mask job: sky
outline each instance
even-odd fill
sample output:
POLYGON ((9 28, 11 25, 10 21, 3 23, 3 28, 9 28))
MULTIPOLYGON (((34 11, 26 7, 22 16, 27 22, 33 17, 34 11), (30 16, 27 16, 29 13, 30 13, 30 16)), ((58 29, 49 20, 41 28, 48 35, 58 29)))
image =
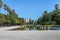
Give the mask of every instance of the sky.
POLYGON ((54 10, 54 6, 55 4, 59 4, 60 6, 60 0, 2 0, 4 4, 7 4, 11 9, 15 9, 15 10, 19 17, 24 18, 30 18, 36 20, 40 17, 41 17, 44 11, 47 10, 49 12, 53 10, 54 10))

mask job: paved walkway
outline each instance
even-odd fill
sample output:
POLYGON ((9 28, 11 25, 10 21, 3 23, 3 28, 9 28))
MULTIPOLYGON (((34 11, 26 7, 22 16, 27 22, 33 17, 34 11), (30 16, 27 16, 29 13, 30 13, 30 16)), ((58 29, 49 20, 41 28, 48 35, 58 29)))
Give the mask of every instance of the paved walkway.
POLYGON ((9 30, 9 29, 13 29, 21 27, 22 26, 13 26, 9 27, 0 27, 0 31, 9 30))
POLYGON ((60 40, 60 31, 0 31, 0 40, 60 40))

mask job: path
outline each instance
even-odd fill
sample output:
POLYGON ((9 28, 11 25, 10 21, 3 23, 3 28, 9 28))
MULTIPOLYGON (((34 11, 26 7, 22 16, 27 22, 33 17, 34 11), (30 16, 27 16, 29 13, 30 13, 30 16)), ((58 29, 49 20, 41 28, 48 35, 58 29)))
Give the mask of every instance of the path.
POLYGON ((0 31, 0 40, 60 40, 60 31, 0 31))
POLYGON ((9 29, 13 29, 21 27, 22 26, 13 26, 9 27, 0 27, 0 31, 9 30, 9 29))

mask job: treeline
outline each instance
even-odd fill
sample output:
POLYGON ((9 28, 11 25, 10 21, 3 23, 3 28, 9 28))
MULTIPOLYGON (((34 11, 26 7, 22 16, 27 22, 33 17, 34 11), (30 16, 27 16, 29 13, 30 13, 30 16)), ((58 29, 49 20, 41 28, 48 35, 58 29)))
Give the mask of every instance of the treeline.
POLYGON ((14 9, 13 10, 8 6, 6 4, 2 4, 4 3, 0 0, 0 26, 3 25, 22 25, 24 22, 23 18, 19 18, 14 9), (1 10, 2 6, 5 11, 5 14, 3 14, 2 15, 1 10), (6 14, 7 13, 9 14, 6 14))
POLYGON ((47 10, 43 12, 43 15, 42 16, 38 18, 37 24, 44 25, 60 25, 60 11, 58 3, 57 5, 56 3, 55 8, 53 11, 49 12, 47 10))

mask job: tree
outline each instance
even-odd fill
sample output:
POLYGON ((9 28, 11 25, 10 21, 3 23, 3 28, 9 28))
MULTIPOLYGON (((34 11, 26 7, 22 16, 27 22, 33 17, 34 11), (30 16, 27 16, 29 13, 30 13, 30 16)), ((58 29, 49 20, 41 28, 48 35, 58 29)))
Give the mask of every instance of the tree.
POLYGON ((57 10, 59 9, 59 5, 57 3, 55 6, 56 11, 57 10))
POLYGON ((43 18, 42 17, 38 18, 37 23, 37 24, 41 24, 42 26, 43 21, 42 20, 43 18))
POLYGON ((11 11, 10 7, 5 4, 4 5, 4 10, 5 10, 11 14, 12 10, 11 11))
POLYGON ((39 18, 38 17, 38 22, 37 20, 38 24, 45 25, 45 24, 52 25, 59 25, 60 23, 60 12, 59 5, 57 3, 55 6, 55 10, 52 11, 48 13, 47 11, 44 11, 42 16, 39 18))
POLYGON ((48 21, 48 16, 49 16, 47 11, 48 10, 44 11, 43 16, 43 21, 46 22, 48 21))
MULTIPOLYGON (((1 9, 3 5, 4 9, 4 10, 8 12, 8 14, 0 14, 0 24, 2 25, 6 25, 4 24, 9 25, 20 25, 24 23, 24 19, 18 17, 18 16, 15 11, 15 9, 11 9, 8 5, 4 4, 2 4, 4 3, 0 0, 0 9, 1 9)), ((6 13, 6 12, 5 11, 5 13, 6 13)))
POLYGON ((6 14, 7 9, 7 5, 5 4, 4 3, 4 8, 6 14))
POLYGON ((1 14, 1 9, 3 2, 0 0, 0 12, 1 14))

